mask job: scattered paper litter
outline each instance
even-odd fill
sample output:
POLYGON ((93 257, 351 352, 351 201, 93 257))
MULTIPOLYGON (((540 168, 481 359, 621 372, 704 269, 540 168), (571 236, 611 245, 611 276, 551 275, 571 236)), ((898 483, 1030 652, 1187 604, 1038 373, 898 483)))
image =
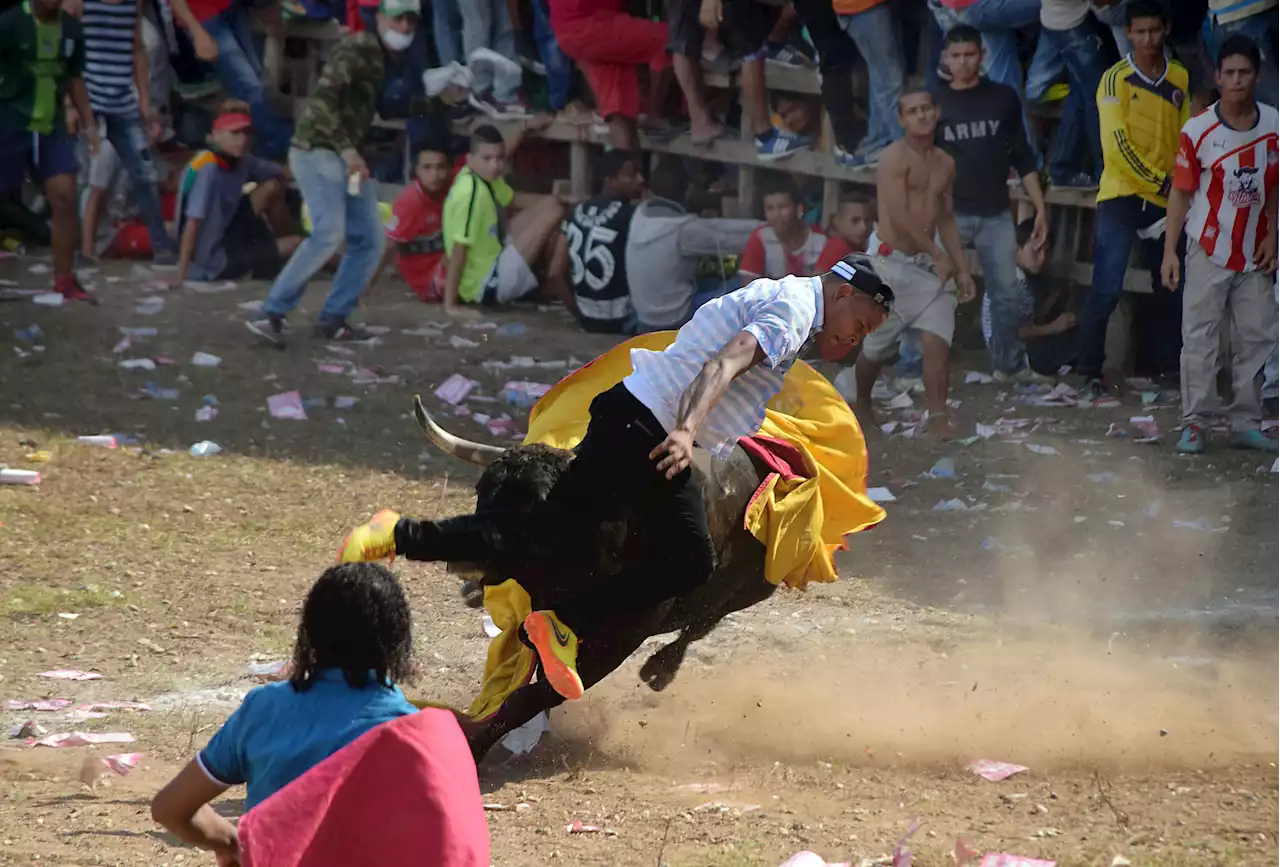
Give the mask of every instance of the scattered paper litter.
POLYGON ((31 265, 28 269, 29 273, 40 275, 49 273, 51 269, 49 266, 42 263, 38 263, 31 265))
POLYGON ((76 706, 76 710, 93 712, 98 711, 122 710, 148 712, 152 710, 151 706, 145 703, 129 701, 103 701, 81 704, 76 706))
POLYGON ((780 867, 849 867, 848 862, 830 863, 814 852, 806 850, 796 853, 787 859, 780 867))
POLYGON ((156 363, 151 358, 135 358, 133 359, 126 359, 119 362, 119 367, 130 370, 156 370, 156 363))
POLYGON ((127 753, 108 756, 100 756, 92 755, 86 756, 80 770, 80 780, 86 785, 93 787, 101 777, 109 773, 114 773, 120 776, 125 776, 136 766, 139 760, 143 757, 143 753, 127 753))
POLYGON ((267 402, 269 412, 272 417, 281 419, 302 420, 307 420, 300 393, 296 390, 269 396, 267 402))
POLYGON ((1215 528, 1210 523, 1208 517, 1200 517, 1192 521, 1180 520, 1172 520, 1172 526, 1177 529, 1190 529, 1205 532, 1215 532, 1215 528))
POLYGON ((1087 474, 1086 476, 1090 482, 1097 484, 1117 484, 1120 480, 1116 474, 1109 472, 1100 472, 1102 473, 1087 474))
POLYGON ((345 374, 349 367, 344 363, 329 363, 321 362, 317 364, 317 372, 331 374, 345 374))
POLYGON ((982 759, 971 763, 965 768, 991 782, 998 782, 1020 773, 1028 771, 1029 767, 1005 762, 982 759))
POLYGON ((970 509, 963 501, 957 498, 940 501, 934 506, 933 511, 966 511, 970 509))
POLYGON ((955 464, 953 459, 949 457, 944 457, 939 459, 927 473, 926 475, 932 478, 943 478, 950 479, 955 477, 955 464))
POLYGON ((1129 422, 1143 439, 1160 438, 1160 431, 1153 416, 1145 416, 1131 417, 1129 422))
POLYGON ((474 348, 480 345, 478 342, 456 335, 451 335, 448 342, 451 348, 459 349, 474 348))
POLYGON ((593 825, 585 824, 579 820, 575 820, 564 828, 568 834, 576 834, 603 833, 607 836, 617 836, 616 830, 593 825))
POLYGON ((250 312, 260 312, 263 302, 261 299, 239 302, 236 306, 240 309, 250 312))
POLYGON ((542 735, 549 730, 549 717, 544 710, 528 722, 506 735, 500 743, 506 749, 514 755, 524 755, 532 751, 537 745, 542 735))
POLYGON ((273 681, 282 679, 288 664, 285 659, 265 662, 248 664, 245 674, 256 679, 273 681))
POLYGON ((201 351, 196 351, 191 358, 191 364, 203 367, 215 367, 219 365, 222 359, 218 356, 201 351))
POLYGON ((1029 443, 1024 443, 1025 447, 1032 452, 1036 454, 1052 456, 1057 456, 1061 454, 1057 449, 1051 446, 1046 446, 1029 443))
POLYGON ((87 672, 78 670, 58 669, 39 673, 35 676, 56 679, 82 681, 104 679, 103 675, 93 672, 87 672))
POLYGON ((975 431, 978 436, 984 439, 989 439, 996 435, 999 431, 997 427, 977 423, 975 426, 975 431))
POLYGON ((189 289, 199 294, 217 294, 236 290, 238 287, 236 283, 228 280, 219 282, 187 280, 184 284, 185 288, 189 289))
POLYGON ((890 409, 911 409, 914 405, 909 392, 904 391, 894 397, 888 401, 887 406, 890 409))
POLYGON ((1057 861, 1035 859, 1009 853, 987 853, 978 867, 1056 867, 1057 861))
POLYGON ((74 702, 69 699, 46 699, 26 701, 7 699, 3 708, 7 711, 22 711, 27 710, 49 712, 59 711, 71 706, 74 702))
POLYGON ((195 421, 200 422, 205 422, 214 420, 218 414, 218 410, 215 406, 207 405, 203 405, 196 410, 195 415, 195 421))
POLYGON ((495 638, 501 634, 502 630, 495 623, 490 615, 484 614, 482 617, 482 627, 486 636, 490 638, 495 638))
POLYGON ((60 612, 56 614, 59 619, 72 620, 78 619, 80 615, 79 613, 60 612))
POLYGON ((131 743, 135 741, 134 735, 124 732, 84 732, 74 731, 53 734, 32 742, 30 746, 44 746, 57 748, 82 746, 112 743, 131 743))
POLYGON ((32 296, 32 301, 38 305, 56 307, 62 307, 66 300, 61 293, 44 292, 39 294, 32 296))
POLYGON ((886 487, 873 487, 867 489, 866 496, 875 503, 894 502, 898 498, 886 487))
POLYGON ((977 371, 967 371, 964 380, 965 384, 990 384, 994 382, 994 378, 991 375, 977 371))
POLYGON ((140 299, 135 309, 135 313, 139 315, 154 315, 162 311, 166 302, 164 297, 152 295, 140 299))
POLYGON ((338 409, 351 409, 357 404, 358 398, 351 396, 334 396, 333 406, 338 409))
POLYGON ((444 402, 455 406, 462 402, 479 383, 457 373, 453 373, 434 392, 436 397, 444 402))

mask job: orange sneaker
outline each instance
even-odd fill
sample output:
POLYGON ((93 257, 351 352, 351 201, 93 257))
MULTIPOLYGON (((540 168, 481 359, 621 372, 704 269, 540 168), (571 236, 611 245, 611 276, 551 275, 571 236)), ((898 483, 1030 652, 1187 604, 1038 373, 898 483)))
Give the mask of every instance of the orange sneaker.
POLYGON ((578 640, 573 631, 563 624, 553 611, 545 610, 531 612, 523 622, 526 632, 541 661, 544 675, 559 695, 568 700, 578 700, 584 695, 584 686, 576 670, 578 640))
POLYGON ((354 529, 344 538, 337 557, 338 562, 365 562, 385 559, 394 560, 396 553, 394 530, 401 514, 389 509, 379 511, 366 523, 354 529))

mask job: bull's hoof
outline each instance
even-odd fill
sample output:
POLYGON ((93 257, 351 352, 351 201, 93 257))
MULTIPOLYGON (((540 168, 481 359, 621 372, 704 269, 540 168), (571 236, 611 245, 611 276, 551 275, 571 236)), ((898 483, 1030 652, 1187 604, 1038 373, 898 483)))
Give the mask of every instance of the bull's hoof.
POLYGON ((484 601, 484 593, 483 588, 479 583, 468 580, 461 583, 460 591, 465 605, 470 608, 477 609, 483 607, 484 601))
POLYGON ((662 648, 653 654, 643 665, 640 674, 643 681, 655 692, 660 692, 666 689, 673 681, 682 663, 685 654, 686 646, 681 641, 676 641, 662 648))

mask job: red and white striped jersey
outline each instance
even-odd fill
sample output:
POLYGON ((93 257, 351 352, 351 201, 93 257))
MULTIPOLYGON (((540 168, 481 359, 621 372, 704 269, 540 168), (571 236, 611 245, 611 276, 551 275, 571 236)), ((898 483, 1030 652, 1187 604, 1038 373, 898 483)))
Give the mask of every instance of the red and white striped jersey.
POLYGON ((1217 102, 1187 121, 1181 132, 1173 182, 1175 188, 1194 193, 1185 228, 1189 237, 1199 243, 1212 262, 1233 271, 1244 272, 1254 270, 1253 256, 1259 238, 1278 229, 1269 224, 1264 207, 1268 197, 1277 195, 1277 133, 1278 119, 1277 109, 1258 103, 1258 120, 1251 130, 1238 130, 1230 128, 1219 115, 1217 102))

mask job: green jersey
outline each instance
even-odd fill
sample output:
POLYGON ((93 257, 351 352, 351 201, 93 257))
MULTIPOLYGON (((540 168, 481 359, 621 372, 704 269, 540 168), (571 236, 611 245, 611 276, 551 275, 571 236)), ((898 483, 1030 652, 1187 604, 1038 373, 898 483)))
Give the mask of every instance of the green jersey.
POLYGON ((36 21, 28 3, 24 2, 0 14, 0 123, 9 128, 47 134, 66 129, 63 105, 69 83, 83 74, 85 51, 83 29, 80 21, 59 10, 58 16, 51 24, 36 21))

